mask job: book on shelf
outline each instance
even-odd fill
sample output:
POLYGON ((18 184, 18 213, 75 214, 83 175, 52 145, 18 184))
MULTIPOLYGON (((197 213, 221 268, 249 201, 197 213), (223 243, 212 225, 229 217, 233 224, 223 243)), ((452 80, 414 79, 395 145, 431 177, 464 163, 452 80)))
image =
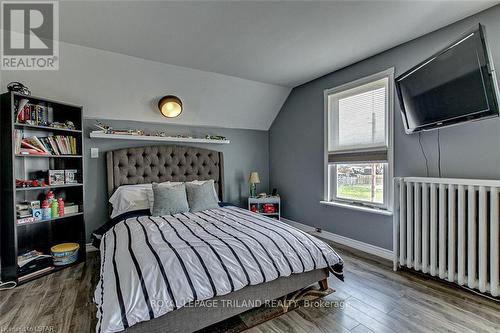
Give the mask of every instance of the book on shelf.
POLYGON ((30 215, 31 216, 23 217, 18 217, 16 221, 16 222, 18 225, 22 225, 29 224, 41 221, 41 219, 30 215))
POLYGON ((49 122, 49 111, 47 106, 38 104, 31 104, 27 98, 22 98, 18 103, 15 114, 16 122, 22 124, 26 124, 38 126, 47 126, 49 122))
POLYGON ((15 152, 15 154, 20 154, 21 146, 23 138, 22 131, 20 130, 15 130, 14 133, 15 152))
POLYGON ((31 154, 38 155, 77 155, 77 147, 76 138, 72 136, 65 136, 57 135, 45 137, 40 137, 34 136, 22 138, 22 131, 16 129, 15 136, 15 148, 16 154, 22 154, 27 155, 31 154))
POLYGON ((42 258, 50 258, 51 256, 52 255, 47 255, 41 252, 36 250, 33 250, 18 256, 17 259, 18 267, 22 268, 23 267, 29 263, 42 258))
POLYGON ((65 205, 64 208, 64 215, 75 214, 79 213, 79 206, 74 204, 70 204, 72 205, 65 205))
POLYGON ((31 143, 27 140, 22 140, 21 143, 21 147, 25 149, 29 149, 34 150, 40 152, 45 152, 45 151, 38 147, 36 143, 35 145, 31 143))
POLYGON ((19 154, 20 155, 48 155, 48 154, 44 152, 40 152, 36 150, 32 149, 27 149, 21 148, 19 154))
POLYGON ((22 282, 34 277, 47 273, 53 270, 54 270, 54 266, 48 266, 44 268, 43 268, 27 274, 20 276, 18 279, 19 282, 22 282))

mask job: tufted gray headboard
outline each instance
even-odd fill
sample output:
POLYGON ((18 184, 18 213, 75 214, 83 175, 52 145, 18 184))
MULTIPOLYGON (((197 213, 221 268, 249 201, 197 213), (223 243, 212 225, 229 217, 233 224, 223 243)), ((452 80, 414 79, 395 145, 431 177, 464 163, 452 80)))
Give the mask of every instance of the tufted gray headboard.
POLYGON ((219 200, 223 201, 224 184, 223 153, 211 150, 185 146, 166 145, 162 146, 149 146, 119 149, 107 152, 106 156, 107 164, 107 174, 108 194, 109 198, 117 188, 122 185, 145 184, 155 182, 205 180, 214 179, 217 192, 219 196, 219 200))

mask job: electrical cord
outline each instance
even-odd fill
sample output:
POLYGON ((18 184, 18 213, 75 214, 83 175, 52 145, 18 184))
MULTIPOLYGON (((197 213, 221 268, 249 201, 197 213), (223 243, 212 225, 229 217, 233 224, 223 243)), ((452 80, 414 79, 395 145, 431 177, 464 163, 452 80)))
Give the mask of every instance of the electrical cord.
POLYGON ((441 177, 441 152, 440 135, 440 131, 438 128, 437 133, 437 137, 438 155, 438 175, 440 179, 441 177))
POLYGON ((426 177, 429 177, 429 172, 428 159, 425 152, 421 139, 421 136, 422 132, 419 132, 418 134, 419 144, 423 155, 425 160, 426 170, 426 177))
POLYGON ((15 288, 17 285, 18 284, 14 281, 2 282, 0 280, 0 291, 3 291, 15 288))

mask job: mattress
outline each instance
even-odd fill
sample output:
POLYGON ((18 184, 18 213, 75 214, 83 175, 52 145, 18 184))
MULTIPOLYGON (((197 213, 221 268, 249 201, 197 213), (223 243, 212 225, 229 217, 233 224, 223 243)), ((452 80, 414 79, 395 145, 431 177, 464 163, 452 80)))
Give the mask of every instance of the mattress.
POLYGON ((153 319, 180 308, 234 292, 250 285, 257 285, 295 274, 299 274, 327 267, 341 279, 343 260, 330 246, 314 237, 282 222, 231 206, 194 213, 185 213, 159 217, 139 216, 126 219, 116 224, 103 235, 100 246, 101 256, 100 279, 95 291, 94 300, 97 305, 97 332, 119 332, 139 322, 153 319))

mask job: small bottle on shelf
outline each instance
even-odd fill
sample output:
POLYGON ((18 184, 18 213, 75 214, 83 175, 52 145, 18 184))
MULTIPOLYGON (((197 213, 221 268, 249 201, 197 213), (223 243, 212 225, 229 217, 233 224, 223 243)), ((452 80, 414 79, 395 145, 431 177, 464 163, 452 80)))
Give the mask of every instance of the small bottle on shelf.
POLYGON ((64 215, 64 203, 63 198, 59 198, 57 201, 58 207, 58 213, 59 217, 65 216, 64 215))
POLYGON ((58 202, 56 200, 52 200, 51 207, 51 217, 53 218, 55 218, 59 217, 58 214, 58 202))
POLYGON ((42 209, 42 220, 50 220, 51 218, 51 208, 50 204, 48 200, 44 200, 42 203, 41 207, 42 209))

